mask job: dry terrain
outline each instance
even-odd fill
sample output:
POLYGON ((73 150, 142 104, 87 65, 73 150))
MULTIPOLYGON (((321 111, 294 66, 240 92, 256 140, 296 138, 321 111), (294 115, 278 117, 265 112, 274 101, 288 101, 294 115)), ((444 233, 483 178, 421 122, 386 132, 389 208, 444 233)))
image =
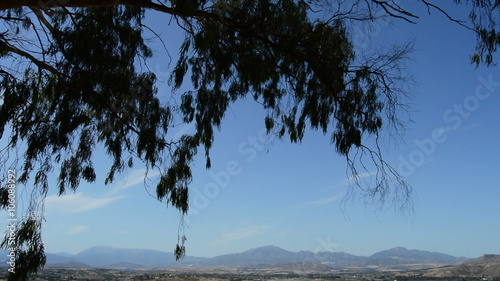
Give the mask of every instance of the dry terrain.
MULTIPOLYGON (((361 280, 382 281, 405 280, 437 280, 441 281, 456 280, 466 281, 479 280, 491 280, 500 281, 500 278, 487 278, 475 276, 471 277, 464 276, 459 278, 444 275, 440 276, 426 276, 428 272, 424 270, 410 271, 375 271, 353 272, 349 270, 343 271, 330 270, 328 271, 321 270, 317 271, 311 270, 295 270, 275 268, 260 268, 256 270, 252 268, 230 267, 215 267, 211 268, 186 268, 180 269, 164 268, 137 270, 123 270, 107 269, 85 268, 46 268, 41 271, 38 276, 29 279, 35 281, 62 280, 90 280, 94 281, 101 280, 111 281, 115 280, 138 281, 157 281, 161 280, 178 281, 273 281, 281 280, 286 281, 304 281, 308 280, 321 281, 354 281, 361 280)), ((0 280, 6 280, 5 276, 0 276, 0 280)))

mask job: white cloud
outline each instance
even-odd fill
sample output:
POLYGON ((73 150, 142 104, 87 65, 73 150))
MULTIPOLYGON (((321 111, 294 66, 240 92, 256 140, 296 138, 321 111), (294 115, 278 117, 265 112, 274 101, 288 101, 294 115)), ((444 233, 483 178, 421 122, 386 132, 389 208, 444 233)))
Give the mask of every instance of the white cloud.
POLYGON ((341 182, 340 185, 349 185, 353 184, 360 183, 366 178, 376 175, 376 171, 367 171, 369 172, 355 174, 350 176, 341 182))
POLYGON ((338 200, 342 196, 334 196, 332 197, 319 199, 319 200, 310 201, 302 204, 302 206, 322 206, 338 200))
MULTIPOLYGON (((115 193, 120 192, 120 191, 144 182, 145 177, 146 173, 146 169, 137 169, 128 174, 123 181, 123 184, 117 185, 114 190, 115 193)), ((148 176, 148 179, 152 179, 151 178, 159 175, 160 174, 157 170, 153 172, 149 172, 147 176, 148 176)))
POLYGON ((97 209, 105 206, 115 201, 120 199, 125 198, 125 196, 103 197, 105 198, 95 197, 91 197, 87 196, 82 193, 75 193, 59 196, 55 195, 49 196, 45 199, 45 205, 48 213, 78 213, 97 209))
POLYGON ((66 232, 70 235, 72 235, 80 233, 85 231, 89 228, 88 227, 83 225, 80 225, 72 227, 66 232))

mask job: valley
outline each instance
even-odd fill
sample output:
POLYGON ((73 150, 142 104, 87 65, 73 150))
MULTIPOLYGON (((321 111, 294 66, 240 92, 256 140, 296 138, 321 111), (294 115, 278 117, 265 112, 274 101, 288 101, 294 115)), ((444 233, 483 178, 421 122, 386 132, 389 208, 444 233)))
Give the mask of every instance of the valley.
MULTIPOLYGON (((418 250, 410 250, 403 247, 397 247, 375 253, 369 256, 357 256, 342 252, 313 252, 307 251, 291 252, 275 246, 267 246, 251 249, 245 252, 228 254, 209 258, 187 256, 180 261, 176 261, 172 254, 155 250, 133 249, 120 249, 109 247, 100 246, 91 248, 74 255, 65 253, 47 254, 47 262, 45 268, 29 280, 125 280, 136 281, 140 280, 207 281, 229 280, 234 281, 251 281, 284 280, 288 281, 305 280, 336 280, 340 281, 371 280, 375 281, 390 280, 465 280, 500 281, 500 255, 487 254, 475 259, 456 257, 442 253, 418 250)), ((7 267, 0 275, 0 280, 6 280, 7 267)))

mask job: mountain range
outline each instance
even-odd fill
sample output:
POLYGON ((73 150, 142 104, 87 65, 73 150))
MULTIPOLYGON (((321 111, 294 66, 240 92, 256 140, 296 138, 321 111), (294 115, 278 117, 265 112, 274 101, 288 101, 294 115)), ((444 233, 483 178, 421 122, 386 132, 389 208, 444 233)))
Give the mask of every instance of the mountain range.
POLYGON ((315 252, 307 251, 291 252, 275 246, 267 246, 251 249, 245 252, 222 255, 210 258, 187 256, 180 261, 176 261, 173 253, 154 250, 134 249, 122 249, 104 246, 96 246, 74 255, 66 253, 47 254, 47 266, 70 267, 89 267, 123 269, 151 268, 156 267, 183 267, 246 266, 286 264, 318 264, 334 268, 343 268, 354 267, 358 268, 374 266, 385 268, 397 267, 403 265, 422 264, 445 265, 456 265, 469 259, 462 257, 456 257, 442 253, 417 250, 409 250, 403 247, 398 247, 376 253, 370 256, 359 256, 341 252, 315 252))

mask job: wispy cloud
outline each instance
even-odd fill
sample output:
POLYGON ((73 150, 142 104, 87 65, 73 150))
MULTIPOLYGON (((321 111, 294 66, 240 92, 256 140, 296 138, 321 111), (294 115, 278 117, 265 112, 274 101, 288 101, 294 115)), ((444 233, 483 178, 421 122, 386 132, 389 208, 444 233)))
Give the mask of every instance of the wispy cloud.
POLYGON ((212 243, 212 246, 217 245, 232 243, 232 242, 244 239, 249 238, 264 231, 268 227, 264 225, 259 226, 247 227, 236 230, 235 231, 225 232, 221 234, 221 239, 219 239, 212 243))
POLYGON ((125 198, 125 196, 103 197, 105 198, 97 197, 93 197, 87 196, 82 193, 75 193, 61 196, 54 195, 48 196, 45 200, 45 205, 48 213, 56 212, 59 213, 78 213, 97 209, 105 206, 115 201, 120 199, 125 198))
MULTIPOLYGON (((146 169, 137 169, 132 172, 123 180, 123 184, 118 184, 115 191, 117 192, 122 190, 133 186, 144 182, 144 178, 146 175, 146 169)), ((149 172, 147 176, 148 176, 148 179, 160 175, 160 173, 156 171, 152 172, 149 172)))
POLYGON ((318 191, 322 192, 327 191, 334 189, 343 190, 350 185, 356 183, 356 181, 360 182, 365 179, 376 175, 376 171, 366 171, 368 172, 361 173, 355 174, 357 175, 352 175, 343 179, 338 181, 338 182, 320 190, 318 191))
POLYGON ((348 177, 339 184, 344 185, 355 184, 356 182, 360 182, 360 181, 373 176, 376 174, 376 171, 368 171, 364 173, 359 173, 348 177))
POLYGON ((89 228, 87 226, 83 225, 77 225, 79 226, 74 226, 70 228, 67 232, 67 234, 72 235, 80 233, 85 231, 89 228))
POLYGON ((342 197, 340 196, 336 195, 338 196, 329 197, 307 202, 302 204, 302 206, 316 206, 316 207, 325 205, 333 202, 336 201, 342 197))
MULTIPOLYGON (((146 169, 136 169, 129 173, 122 182, 122 184, 118 184, 113 190, 114 193, 117 193, 123 190, 136 185, 144 182, 146 174, 146 169)), ((150 171, 147 175, 148 178, 146 180, 159 175, 160 173, 157 171, 152 172, 150 171)))

